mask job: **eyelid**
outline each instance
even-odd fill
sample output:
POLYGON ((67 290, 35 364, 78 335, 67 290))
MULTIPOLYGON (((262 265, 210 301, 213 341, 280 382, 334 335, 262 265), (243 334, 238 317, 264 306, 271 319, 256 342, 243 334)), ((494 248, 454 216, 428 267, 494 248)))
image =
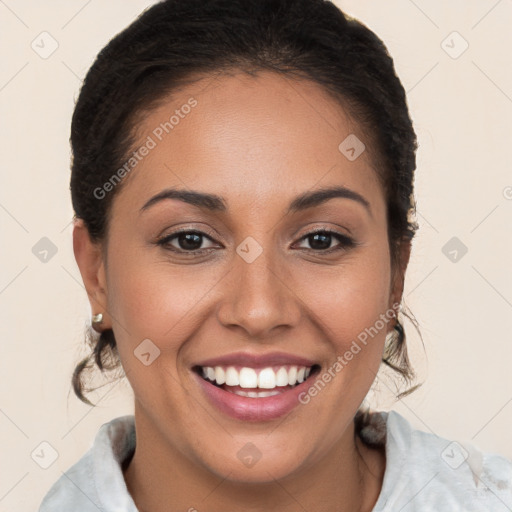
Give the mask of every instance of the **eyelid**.
MULTIPOLYGON (((340 232, 332 228, 317 226, 318 227, 312 228, 297 239, 294 245, 300 243, 309 237, 319 233, 324 233, 330 235, 336 239, 339 243, 333 247, 323 250, 308 248, 298 248, 301 250, 314 253, 319 255, 324 254, 330 254, 339 251, 350 249, 361 245, 352 236, 340 232)), ((170 233, 159 237, 155 243, 165 249, 175 253, 189 256, 200 255, 206 252, 211 252, 212 247, 188 251, 170 246, 171 242, 182 233, 191 233, 202 237, 208 239, 213 243, 222 245, 209 232, 190 227, 182 227, 170 233)))
POLYGON ((354 238, 351 230, 347 227, 341 225, 329 223, 328 224, 315 222, 309 224, 305 227, 298 230, 294 231, 293 236, 300 236, 300 238, 313 233, 320 232, 328 232, 336 234, 343 236, 347 238, 354 238), (304 229, 304 235, 297 235, 303 231, 304 229))
POLYGON ((360 245, 353 237, 342 233, 338 231, 331 228, 324 228, 320 227, 318 228, 314 228, 309 231, 300 237, 297 242, 301 242, 314 235, 318 233, 324 233, 330 235, 338 240, 339 244, 338 245, 325 250, 318 250, 305 248, 301 248, 307 251, 311 251, 318 254, 322 254, 323 253, 328 254, 335 251, 355 247, 360 245))
MULTIPOLYGON (((181 234, 185 233, 189 234, 192 233, 207 239, 211 242, 218 245, 223 245, 216 241, 215 237, 206 231, 194 228, 180 228, 170 233, 165 234, 160 236, 156 239, 155 244, 163 247, 164 249, 181 234)), ((199 254, 202 252, 209 251, 212 247, 202 249, 198 249, 194 251, 189 251, 181 250, 177 248, 173 247, 172 249, 167 249, 177 253, 190 255, 199 254)))
POLYGON ((189 226, 177 228, 170 232, 163 235, 159 235, 156 241, 164 240, 182 233, 195 233, 209 238, 214 242, 216 237, 219 237, 218 233, 217 233, 212 230, 208 230, 208 228, 197 228, 189 226))

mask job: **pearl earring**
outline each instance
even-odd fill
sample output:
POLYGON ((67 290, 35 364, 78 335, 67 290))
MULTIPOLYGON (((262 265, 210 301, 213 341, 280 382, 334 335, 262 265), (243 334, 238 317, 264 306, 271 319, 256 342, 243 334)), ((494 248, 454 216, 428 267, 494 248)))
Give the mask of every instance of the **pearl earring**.
POLYGON ((102 313, 98 313, 98 314, 93 315, 92 319, 92 323, 94 324, 98 323, 98 324, 102 322, 103 320, 103 315, 102 313))

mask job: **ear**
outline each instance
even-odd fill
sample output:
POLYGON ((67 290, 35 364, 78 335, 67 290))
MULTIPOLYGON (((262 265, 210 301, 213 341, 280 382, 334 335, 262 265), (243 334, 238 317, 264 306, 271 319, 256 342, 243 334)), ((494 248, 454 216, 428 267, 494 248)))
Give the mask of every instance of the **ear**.
POLYGON ((101 328, 111 328, 111 322, 107 310, 107 290, 105 270, 105 264, 102 252, 102 247, 100 243, 93 242, 90 237, 89 232, 82 219, 75 219, 73 231, 73 247, 75 258, 81 274, 84 285, 86 289, 93 314, 102 313, 104 318, 101 324, 101 328))
POLYGON ((406 270, 409 262, 412 244, 410 239, 404 238, 399 242, 399 258, 398 265, 392 270, 392 280, 390 298, 390 307, 393 307, 393 304, 397 303, 397 304, 401 303, 403 293, 406 270))

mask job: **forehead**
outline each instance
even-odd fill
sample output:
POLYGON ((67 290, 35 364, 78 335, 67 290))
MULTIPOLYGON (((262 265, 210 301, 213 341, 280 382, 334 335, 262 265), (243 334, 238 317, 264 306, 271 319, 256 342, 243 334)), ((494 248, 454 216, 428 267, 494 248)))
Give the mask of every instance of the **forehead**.
POLYGON ((137 148, 146 145, 150 148, 133 169, 121 194, 141 205, 145 199, 167 187, 202 190, 226 197, 228 204, 238 199, 256 201, 266 204, 284 201, 306 190, 327 186, 342 185, 362 193, 373 203, 383 203, 382 192, 367 149, 354 159, 353 147, 358 153, 370 144, 359 126, 349 117, 340 104, 317 83, 303 80, 298 81, 270 72, 261 72, 254 76, 241 73, 204 78, 169 95, 153 110, 147 113, 137 126, 137 148))

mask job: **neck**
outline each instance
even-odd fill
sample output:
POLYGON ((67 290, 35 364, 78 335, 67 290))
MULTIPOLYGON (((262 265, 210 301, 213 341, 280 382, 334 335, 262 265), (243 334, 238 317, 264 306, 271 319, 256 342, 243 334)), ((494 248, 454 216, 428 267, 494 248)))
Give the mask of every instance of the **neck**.
POLYGON ((319 512, 368 512, 372 510, 380 492, 385 468, 385 458, 384 449, 369 449, 354 433, 354 422, 350 423, 347 429, 325 457, 299 469, 285 478, 273 479, 270 470, 268 481, 255 483, 234 481, 213 472, 199 462, 188 457, 175 445, 170 444, 143 414, 137 415, 137 405, 135 414, 136 434, 136 450, 124 474, 128 489, 138 509, 142 512, 176 512, 180 511, 223 512, 236 503, 246 510, 257 511, 264 510, 295 511, 299 508, 319 512))

